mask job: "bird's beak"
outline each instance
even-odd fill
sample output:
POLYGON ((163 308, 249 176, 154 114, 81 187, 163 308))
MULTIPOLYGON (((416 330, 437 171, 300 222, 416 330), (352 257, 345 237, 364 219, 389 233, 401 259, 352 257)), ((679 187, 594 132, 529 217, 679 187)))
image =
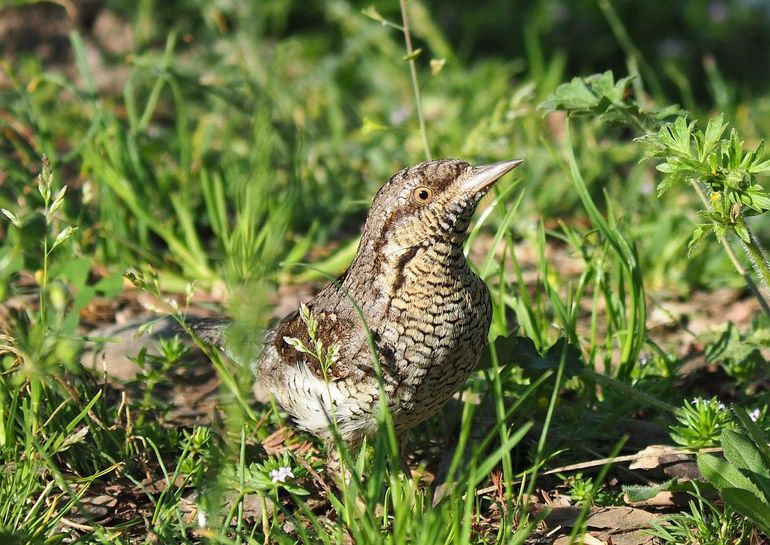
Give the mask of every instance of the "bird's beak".
POLYGON ((488 188, 503 176, 521 164, 524 160, 510 160, 491 164, 472 167, 470 177, 461 183, 462 189, 474 193, 480 192, 488 188))

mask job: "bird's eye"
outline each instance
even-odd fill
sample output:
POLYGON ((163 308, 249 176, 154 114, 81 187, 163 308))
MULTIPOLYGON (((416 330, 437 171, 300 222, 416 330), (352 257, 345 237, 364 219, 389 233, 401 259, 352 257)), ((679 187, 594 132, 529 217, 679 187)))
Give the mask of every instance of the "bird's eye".
POLYGON ((433 190, 426 186, 419 186, 413 190, 412 195, 412 199, 416 204, 423 205, 429 204, 433 200, 434 194, 433 190))

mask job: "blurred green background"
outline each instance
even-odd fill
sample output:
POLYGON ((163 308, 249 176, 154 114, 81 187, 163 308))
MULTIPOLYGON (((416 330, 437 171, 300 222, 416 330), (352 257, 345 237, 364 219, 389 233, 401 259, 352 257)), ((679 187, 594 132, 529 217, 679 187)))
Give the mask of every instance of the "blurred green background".
MULTIPOLYGON (((336 244, 354 238, 374 190, 396 170, 424 159, 402 33, 381 20, 401 24, 399 2, 212 1, 137 1, 31 2, 15 0, 0 11, 0 207, 36 207, 40 197, 28 185, 43 153, 48 154, 61 181, 75 190, 65 210, 68 220, 79 224, 77 251, 112 269, 148 262, 180 281, 196 278, 204 288, 274 273, 281 262, 332 260, 320 266, 333 273, 342 269, 354 246, 336 244)), ((459 157, 478 162, 522 157, 525 197, 513 231, 526 234, 539 216, 549 225, 582 217, 581 207, 564 174, 564 122, 558 115, 545 116, 537 107, 559 84, 575 76, 613 70, 617 77, 635 75, 632 91, 644 103, 660 106, 676 102, 700 120, 722 111, 753 147, 770 129, 767 70, 770 65, 770 3, 758 0, 650 2, 594 0, 483 2, 408 2, 431 155, 459 157)), ((651 285, 697 286, 723 283, 723 259, 704 259, 708 244, 688 262, 682 258, 695 216, 688 206, 693 196, 673 193, 663 205, 654 197, 655 176, 650 164, 639 164, 642 149, 631 140, 639 134, 586 121, 578 126, 572 140, 593 195, 606 195, 639 238, 651 285)), ((28 251, 24 262, 8 259, 0 274, 5 286, 17 270, 38 268, 28 251)), ((39 234, 29 224, 26 237, 4 247, 9 256, 39 234)), ((313 275, 282 268, 281 278, 304 281, 313 275)))

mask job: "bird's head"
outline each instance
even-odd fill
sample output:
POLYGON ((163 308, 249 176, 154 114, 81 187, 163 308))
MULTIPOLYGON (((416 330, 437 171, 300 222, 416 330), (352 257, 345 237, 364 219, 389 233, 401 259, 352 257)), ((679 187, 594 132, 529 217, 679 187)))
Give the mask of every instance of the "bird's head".
POLYGON ((370 250, 392 256, 408 249, 437 242, 461 244, 465 239, 468 226, 479 202, 493 184, 504 175, 520 164, 523 160, 514 160, 479 166, 473 166, 463 160, 445 159, 425 162, 403 169, 392 177, 379 191, 375 197, 368 215, 364 232, 365 244, 370 250))

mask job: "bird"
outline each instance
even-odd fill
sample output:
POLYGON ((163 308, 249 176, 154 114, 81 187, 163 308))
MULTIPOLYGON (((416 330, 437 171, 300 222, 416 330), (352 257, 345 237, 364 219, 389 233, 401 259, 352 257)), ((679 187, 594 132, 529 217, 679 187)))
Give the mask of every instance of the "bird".
MULTIPOLYGON (((336 433, 350 450, 377 433, 379 407, 385 405, 390 412, 397 437, 434 415, 459 390, 474 369, 487 339, 492 314, 490 292, 481 278, 470 268, 463 251, 471 220, 481 199, 497 181, 524 161, 512 160, 477 166, 455 158, 423 162, 403 169, 390 178, 375 195, 365 221, 356 255, 346 272, 264 334, 262 351, 252 366, 258 382, 269 391, 298 428, 315 435, 331 448, 336 433)), ((189 324, 200 341, 226 349, 228 321, 210 320, 189 324)))

